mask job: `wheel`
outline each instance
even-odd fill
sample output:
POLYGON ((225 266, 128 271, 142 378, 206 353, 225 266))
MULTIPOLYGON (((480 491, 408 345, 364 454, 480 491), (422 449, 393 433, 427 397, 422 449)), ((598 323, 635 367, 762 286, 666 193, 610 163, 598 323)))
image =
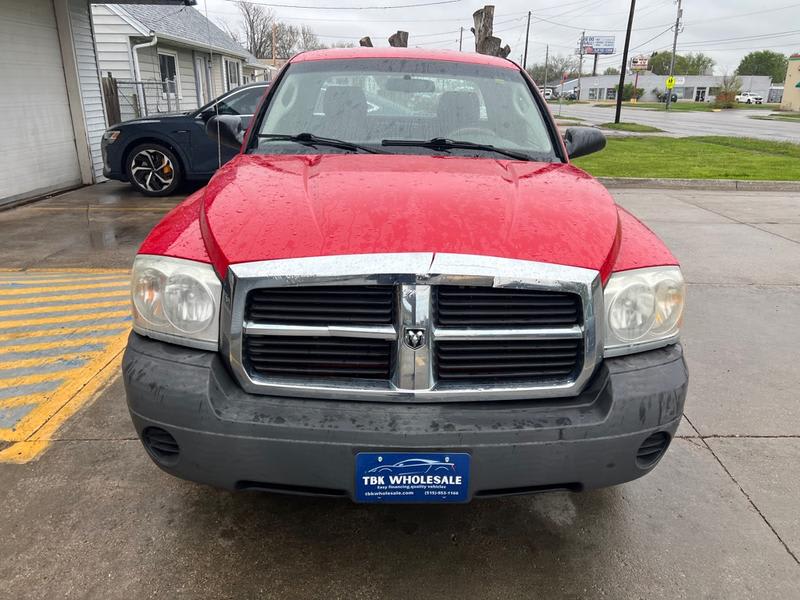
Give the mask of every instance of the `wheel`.
POLYGON ((750 104, 752 103, 751 99, 747 99, 746 104, 750 104))
POLYGON ((127 170, 129 179, 133 186, 144 195, 151 196, 166 196, 172 194, 181 183, 182 175, 180 164, 175 156, 167 147, 154 143, 145 143, 136 147, 129 153, 127 161, 127 170))

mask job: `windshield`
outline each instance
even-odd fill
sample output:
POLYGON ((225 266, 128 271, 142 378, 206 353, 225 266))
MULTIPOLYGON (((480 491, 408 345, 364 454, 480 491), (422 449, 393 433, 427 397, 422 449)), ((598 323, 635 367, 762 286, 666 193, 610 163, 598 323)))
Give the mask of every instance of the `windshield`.
POLYGON ((255 151, 261 153, 341 153, 356 150, 326 145, 303 144, 270 136, 293 136, 304 134, 345 141, 394 153, 441 154, 498 158, 498 154, 484 149, 447 147, 441 144, 425 146, 391 144, 398 141, 423 142, 437 138, 521 152, 532 159, 550 161, 557 160, 546 123, 528 85, 519 70, 447 61, 388 59, 351 59, 310 61, 291 64, 279 83, 261 123, 255 151))

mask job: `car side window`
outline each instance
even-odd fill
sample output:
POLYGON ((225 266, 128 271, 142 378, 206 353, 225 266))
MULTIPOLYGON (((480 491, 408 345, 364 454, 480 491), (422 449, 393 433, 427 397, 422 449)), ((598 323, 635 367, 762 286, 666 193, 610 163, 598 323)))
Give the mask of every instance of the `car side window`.
POLYGON ((221 115, 253 115, 259 102, 266 88, 260 87, 249 88, 238 93, 233 94, 222 100, 218 104, 218 113, 221 115))

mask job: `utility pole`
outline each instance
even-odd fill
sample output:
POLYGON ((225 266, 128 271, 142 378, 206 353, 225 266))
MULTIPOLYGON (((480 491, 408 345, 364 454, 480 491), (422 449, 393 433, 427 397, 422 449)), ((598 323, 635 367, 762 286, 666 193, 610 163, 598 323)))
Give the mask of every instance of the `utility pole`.
POLYGON ((523 60, 523 69, 526 69, 527 63, 528 49, 530 29, 531 17, 531 11, 528 11, 527 20, 527 25, 525 41, 523 60))
POLYGON ((577 90, 578 90, 577 96, 577 100, 580 101, 581 97, 581 84, 583 59, 584 53, 585 31, 583 31, 580 40, 579 57, 580 55, 577 90))
MULTIPOLYGON (((675 61, 678 37, 682 15, 682 9, 681 4, 682 0, 677 0, 677 14, 675 26, 672 52, 670 64, 669 77, 673 77, 674 73, 675 61)), ((666 103, 666 110, 669 110, 671 102, 672 90, 667 88, 666 92, 667 96, 666 103)))
POLYGON ((463 35, 464 28, 463 27, 460 27, 459 47, 459 51, 461 52, 462 51, 463 35))
POLYGON ((549 44, 547 44, 546 47, 546 54, 544 74, 544 81, 543 90, 547 89, 548 70, 549 54, 549 44))
MULTIPOLYGON (((630 40, 634 16, 636 0, 631 0, 631 4, 625 41, 623 54, 622 65, 620 71, 620 76, 616 99, 615 124, 620 122, 622 98, 624 88, 625 78, 628 62, 628 56, 630 40)), ((636 90, 634 85, 634 97, 636 90)))

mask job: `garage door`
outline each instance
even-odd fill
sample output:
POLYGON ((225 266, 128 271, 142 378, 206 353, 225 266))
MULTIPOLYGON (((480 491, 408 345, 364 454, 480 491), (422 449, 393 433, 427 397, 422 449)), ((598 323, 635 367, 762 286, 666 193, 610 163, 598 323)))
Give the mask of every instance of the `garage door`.
POLYGON ((16 199, 80 184, 81 179, 68 101, 63 67, 52 0, 0 0, 0 115, 2 119, 0 138, 0 204, 16 199))

